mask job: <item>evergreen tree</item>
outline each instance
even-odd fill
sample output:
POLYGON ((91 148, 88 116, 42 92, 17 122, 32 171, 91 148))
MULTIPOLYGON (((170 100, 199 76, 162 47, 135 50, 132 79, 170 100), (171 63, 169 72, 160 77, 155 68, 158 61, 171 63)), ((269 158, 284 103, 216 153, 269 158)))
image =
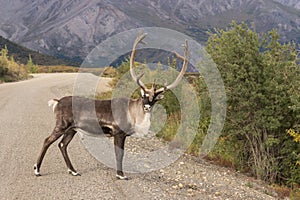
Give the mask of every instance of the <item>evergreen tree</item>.
POLYGON ((38 69, 36 65, 33 63, 31 55, 29 54, 28 62, 27 63, 27 67, 26 65, 27 69, 27 72, 30 73, 37 73, 38 69))
POLYGON ((1 48, 0 55, 0 76, 3 76, 7 74, 8 70, 8 50, 6 44, 5 46, 2 50, 1 48))

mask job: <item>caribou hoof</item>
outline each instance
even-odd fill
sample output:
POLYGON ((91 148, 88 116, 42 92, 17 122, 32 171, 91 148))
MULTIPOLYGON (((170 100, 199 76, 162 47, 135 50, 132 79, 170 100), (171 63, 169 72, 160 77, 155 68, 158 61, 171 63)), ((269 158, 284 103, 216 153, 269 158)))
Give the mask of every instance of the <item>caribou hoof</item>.
POLYGON ((68 173, 74 176, 82 176, 77 172, 73 171, 69 169, 68 168, 68 173))
POLYGON ((117 174, 116 177, 117 179, 122 180, 129 180, 127 176, 122 176, 117 174))
POLYGON ((39 173, 36 163, 35 165, 34 163, 34 173, 36 177, 37 175, 37 177, 42 175, 39 173))

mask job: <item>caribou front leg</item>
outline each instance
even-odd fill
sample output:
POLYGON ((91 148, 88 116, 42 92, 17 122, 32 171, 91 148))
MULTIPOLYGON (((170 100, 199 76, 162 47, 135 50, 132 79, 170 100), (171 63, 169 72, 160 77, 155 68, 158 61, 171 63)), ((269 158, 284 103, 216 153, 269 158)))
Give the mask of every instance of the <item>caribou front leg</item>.
POLYGON ((128 177, 126 176, 124 176, 122 165, 124 153, 124 147, 126 136, 123 132, 116 134, 114 137, 114 141, 115 153, 117 168, 117 173, 116 177, 119 179, 124 180, 128 180, 128 177))

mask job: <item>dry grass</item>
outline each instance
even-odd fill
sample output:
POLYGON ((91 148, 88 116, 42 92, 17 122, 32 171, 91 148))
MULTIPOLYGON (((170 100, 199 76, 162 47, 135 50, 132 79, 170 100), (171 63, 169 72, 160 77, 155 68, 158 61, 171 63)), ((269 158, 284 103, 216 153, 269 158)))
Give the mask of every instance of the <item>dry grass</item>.
POLYGON ((40 73, 55 73, 70 72, 68 73, 73 72, 71 73, 75 72, 78 72, 79 67, 65 66, 61 65, 57 65, 55 66, 38 66, 38 68, 37 72, 40 73))
POLYGON ((101 75, 107 77, 114 77, 115 71, 115 70, 110 67, 102 68, 82 68, 70 66, 58 65, 54 65, 56 66, 38 66, 37 74, 38 73, 74 73, 78 72, 83 73, 90 73, 94 74, 98 76, 101 75))

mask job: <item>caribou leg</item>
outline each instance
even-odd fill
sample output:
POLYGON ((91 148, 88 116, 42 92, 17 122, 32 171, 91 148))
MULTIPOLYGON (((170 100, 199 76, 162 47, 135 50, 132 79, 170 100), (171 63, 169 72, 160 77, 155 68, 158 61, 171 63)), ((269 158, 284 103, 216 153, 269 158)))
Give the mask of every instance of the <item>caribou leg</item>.
POLYGON ((37 176, 41 176, 40 173, 40 168, 44 157, 50 145, 53 143, 63 135, 64 133, 61 129, 56 127, 53 131, 51 135, 44 140, 44 143, 41 152, 38 157, 36 164, 34 164, 34 174, 37 176))
POLYGON ((119 179, 123 180, 127 180, 129 179, 125 176, 124 175, 122 167, 123 158, 124 154, 124 147, 126 136, 124 133, 119 133, 114 136, 114 140, 115 154, 117 166, 117 173, 116 177, 119 179))
POLYGON ((62 139, 58 145, 59 148, 62 154, 68 168, 68 172, 74 176, 80 176, 80 175, 74 168, 69 158, 67 151, 67 147, 68 145, 71 141, 76 133, 76 131, 74 130, 69 130, 69 131, 65 133, 62 139))

